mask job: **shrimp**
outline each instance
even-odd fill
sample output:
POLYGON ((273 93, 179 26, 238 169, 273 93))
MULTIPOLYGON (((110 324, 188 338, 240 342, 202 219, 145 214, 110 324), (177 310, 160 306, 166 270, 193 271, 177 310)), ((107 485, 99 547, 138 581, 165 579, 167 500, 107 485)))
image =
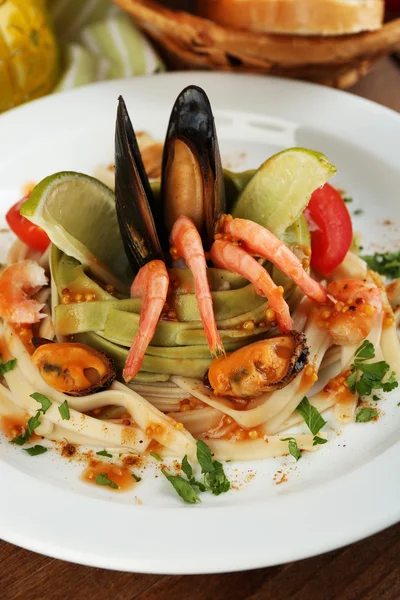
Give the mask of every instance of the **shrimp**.
POLYGON ((224 234, 229 234, 234 241, 241 241, 246 249, 253 253, 263 257, 272 262, 284 273, 293 280, 308 297, 317 302, 325 302, 327 298, 327 294, 325 288, 309 276, 304 269, 300 261, 287 246, 267 229, 252 221, 245 219, 233 218, 229 215, 223 218, 222 226, 224 234))
POLYGON ((249 254, 239 246, 227 241, 221 240, 216 240, 211 248, 210 253, 214 266, 232 271, 245 277, 252 283, 259 294, 268 297, 269 307, 275 311, 277 322, 281 333, 289 332, 292 328, 292 321, 289 308, 283 297, 283 289, 276 285, 266 270, 249 254))
POLYGON ((174 258, 183 257, 193 274, 196 296, 197 301, 207 340, 210 351, 213 356, 217 356, 224 353, 223 346, 218 332, 213 309, 212 299, 206 272, 207 266, 203 248, 201 238, 193 221, 188 217, 180 216, 174 224, 170 235, 171 253, 174 258))
POLYGON ((381 291, 375 284, 353 279, 344 279, 329 283, 327 293, 335 299, 335 305, 327 304, 319 307, 320 325, 329 330, 335 344, 340 345, 356 345, 367 338, 373 327, 378 316, 382 310, 382 296, 381 291))
POLYGON ((166 301, 169 284, 169 276, 164 262, 160 260, 154 260, 149 262, 140 269, 133 282, 131 288, 131 298, 142 298, 142 304, 139 323, 139 330, 133 341, 124 367, 123 374, 125 382, 128 382, 138 374, 142 364, 146 350, 151 340, 154 335, 157 324, 166 301))
POLYGON ((33 295, 43 286, 47 285, 48 281, 44 269, 32 260, 24 260, 13 264, 5 269, 0 276, 0 317, 6 321, 12 323, 34 324, 47 315, 40 312, 44 305, 30 298, 33 295))

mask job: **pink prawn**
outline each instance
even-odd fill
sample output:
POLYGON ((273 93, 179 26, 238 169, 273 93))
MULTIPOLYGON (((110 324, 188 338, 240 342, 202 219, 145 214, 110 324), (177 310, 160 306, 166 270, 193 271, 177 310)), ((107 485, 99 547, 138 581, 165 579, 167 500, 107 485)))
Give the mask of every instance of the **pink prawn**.
POLYGON ((222 225, 223 233, 231 236, 232 240, 237 241, 241 241, 250 252, 267 259, 273 263, 284 273, 293 280, 308 297, 317 302, 325 302, 327 298, 327 293, 323 286, 311 278, 304 269, 300 261, 286 245, 267 229, 252 221, 245 219, 233 218, 229 215, 224 217, 222 225))
POLYGON ((218 332, 213 309, 212 298, 207 277, 207 266, 201 238, 193 221, 188 217, 180 216, 173 225, 170 236, 170 242, 173 247, 171 250, 172 254, 178 255, 183 257, 193 274, 197 301, 208 344, 212 355, 217 356, 224 352, 222 343, 218 332))
POLYGON ((216 267, 223 268, 241 275, 247 278, 254 286, 259 294, 263 295, 268 298, 269 307, 275 311, 276 317, 280 332, 289 332, 292 328, 292 321, 288 305, 284 299, 282 294, 283 290, 276 285, 268 273, 253 257, 240 247, 230 242, 222 240, 216 240, 213 245, 210 252, 213 263, 216 267))
POLYGON ((169 284, 169 276, 164 262, 160 260, 154 260, 149 262, 140 269, 133 282, 131 288, 131 298, 143 298, 143 303, 141 309, 139 324, 139 330, 132 343, 125 365, 123 372, 124 381, 128 382, 138 374, 142 364, 146 350, 154 334, 161 314, 166 301, 169 284))
POLYGON ((44 305, 37 302, 30 297, 40 290, 41 287, 47 285, 47 280, 44 269, 32 260, 23 260, 8 267, 0 274, 0 317, 6 321, 12 323, 34 324, 46 316, 40 312, 44 305))

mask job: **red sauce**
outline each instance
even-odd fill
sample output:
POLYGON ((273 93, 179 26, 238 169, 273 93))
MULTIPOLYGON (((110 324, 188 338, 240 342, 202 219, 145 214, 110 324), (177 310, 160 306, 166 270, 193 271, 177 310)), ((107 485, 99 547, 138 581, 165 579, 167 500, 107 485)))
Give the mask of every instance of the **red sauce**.
POLYGON ((0 418, 0 426, 2 431, 7 438, 12 439, 24 434, 26 429, 28 418, 27 416, 13 415, 5 416, 0 418))
POLYGON ((107 491, 111 490, 117 492, 126 491, 134 487, 136 481, 132 475, 132 471, 125 467, 109 464, 99 461, 92 461, 91 465, 86 469, 81 476, 82 480, 87 483, 97 485, 100 487, 104 487, 107 491), (114 488, 107 485, 99 485, 96 480, 96 475, 100 475, 101 473, 105 473, 110 481, 114 482, 119 488, 114 488))

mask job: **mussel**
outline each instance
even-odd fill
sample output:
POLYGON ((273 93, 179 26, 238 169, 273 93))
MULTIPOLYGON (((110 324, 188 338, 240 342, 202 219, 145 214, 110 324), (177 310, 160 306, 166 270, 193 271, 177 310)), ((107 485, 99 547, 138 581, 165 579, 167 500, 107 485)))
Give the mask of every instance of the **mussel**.
POLYGON ((166 136, 163 153, 161 195, 159 202, 154 195, 144 168, 135 133, 123 97, 119 98, 116 124, 115 147, 115 185, 116 207, 121 234, 130 264, 135 273, 146 263, 157 258, 169 262, 168 234, 179 215, 189 216, 197 227, 207 248, 211 245, 217 218, 225 209, 225 196, 222 167, 212 110, 206 94, 200 87, 189 86, 180 93, 173 107, 166 136))
POLYGON ((38 341, 36 349, 32 356, 32 360, 38 369, 42 378, 54 389, 72 396, 84 396, 107 389, 115 378, 115 369, 112 360, 105 354, 87 345, 73 342, 57 343, 44 343, 38 341))
POLYGON ((191 217, 202 237, 207 249, 213 241, 214 229, 218 216, 225 211, 225 190, 222 166, 214 119, 209 99, 203 90, 196 86, 189 86, 180 93, 172 110, 164 146, 162 170, 162 195, 164 203, 164 218, 169 231, 178 217, 182 215, 191 217))
POLYGON ((135 273, 148 262, 156 258, 164 258, 160 240, 164 230, 161 207, 156 204, 148 178, 146 174, 133 127, 123 99, 120 95, 117 113, 115 136, 115 187, 116 209, 119 226, 126 253, 130 264, 135 273))
POLYGON ((266 392, 273 391, 285 387, 304 368, 308 361, 309 349, 306 342, 306 335, 292 330, 290 333, 270 338, 253 343, 238 350, 226 356, 221 356, 213 360, 207 373, 206 380, 216 395, 240 398, 254 398, 266 392))

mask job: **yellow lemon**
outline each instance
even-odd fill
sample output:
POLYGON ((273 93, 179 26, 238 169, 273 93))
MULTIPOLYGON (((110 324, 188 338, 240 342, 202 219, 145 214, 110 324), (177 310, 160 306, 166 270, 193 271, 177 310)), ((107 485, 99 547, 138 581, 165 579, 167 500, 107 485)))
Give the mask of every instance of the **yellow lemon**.
POLYGON ((58 76, 59 58, 56 40, 47 15, 43 0, 0 0, 0 112, 46 94, 54 87, 58 76))

